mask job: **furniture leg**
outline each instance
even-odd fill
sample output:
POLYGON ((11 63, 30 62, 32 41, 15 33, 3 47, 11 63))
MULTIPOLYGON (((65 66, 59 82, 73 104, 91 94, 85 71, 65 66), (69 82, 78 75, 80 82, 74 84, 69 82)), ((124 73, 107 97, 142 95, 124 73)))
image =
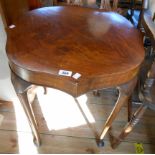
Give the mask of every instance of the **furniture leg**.
POLYGON ((44 95, 47 95, 47 87, 43 87, 44 89, 44 95))
POLYGON ((127 104, 128 108, 127 106, 128 114, 128 123, 131 119, 132 115, 132 97, 130 96, 127 104))
POLYGON ((41 143, 40 137, 39 135, 38 128, 36 120, 31 104, 30 104, 28 99, 28 95, 27 93, 29 89, 33 86, 32 84, 25 81, 21 79, 16 75, 12 72, 11 75, 11 80, 17 95, 20 101, 23 108, 28 119, 29 123, 31 127, 32 132, 34 137, 34 142, 38 147, 41 143))
POLYGON ((71 2, 71 0, 67 0, 67 4, 70 4, 71 2))
POLYGON ((36 89, 39 87, 35 85, 36 86, 32 85, 34 86, 28 90, 27 93, 28 99, 30 104, 32 104, 34 102, 36 95, 36 89))
POLYGON ((113 9, 116 10, 117 10, 118 4, 118 0, 114 0, 113 3, 113 9))
POLYGON ((57 5, 58 4, 58 0, 53 0, 53 5, 57 5))
POLYGON ((131 97, 131 93, 132 93, 137 81, 137 77, 135 78, 129 82, 125 84, 118 87, 117 88, 119 91, 119 96, 115 105, 111 113, 106 122, 104 126, 99 140, 98 141, 98 146, 100 147, 104 146, 104 142, 103 140, 105 136, 112 124, 112 123, 121 109, 124 104, 124 103, 128 102, 130 95, 131 97))
POLYGON ((110 1, 108 0, 101 0, 101 2, 100 9, 104 9, 110 11, 111 9, 110 1))
POLYGON ((131 122, 128 122, 124 129, 123 129, 118 137, 119 138, 114 138, 113 136, 113 140, 111 145, 114 150, 126 136, 132 131, 134 127, 139 121, 142 116, 147 108, 147 105, 143 104, 142 104, 133 115, 131 120, 129 121, 131 122))
POLYGON ((104 4, 105 6, 104 2, 105 4, 104 0, 101 0, 100 9, 104 9, 104 4))
POLYGON ((93 90, 93 94, 94 96, 99 97, 100 95, 100 94, 99 90, 93 90))
POLYGON ((96 139, 98 139, 98 137, 99 137, 96 129, 90 122, 83 110, 78 100, 76 99, 78 98, 74 98, 75 102, 76 102, 78 107, 80 111, 83 116, 83 117, 87 123, 87 124, 92 131, 96 139))

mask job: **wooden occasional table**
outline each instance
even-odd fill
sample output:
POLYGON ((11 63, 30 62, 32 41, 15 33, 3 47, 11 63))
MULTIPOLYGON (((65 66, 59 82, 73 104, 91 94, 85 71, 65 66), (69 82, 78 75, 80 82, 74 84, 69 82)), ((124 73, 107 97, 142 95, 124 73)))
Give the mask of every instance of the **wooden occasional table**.
MULTIPOLYGON (((27 91, 34 85, 38 85, 50 87, 58 89, 68 93, 75 97, 79 96, 89 91, 112 87, 116 87, 119 91, 119 97, 114 107, 103 128, 103 131, 98 139, 98 143, 100 146, 104 144, 103 139, 115 118, 123 105, 129 98, 132 92, 136 82, 136 78, 141 64, 144 58, 144 52, 141 34, 125 18, 118 14, 113 12, 104 12, 100 10, 70 6, 63 7, 51 7, 34 10, 27 13, 15 22, 15 28, 8 29, 7 52, 9 63, 12 73, 12 82, 30 123, 34 136, 35 143, 39 145, 41 141, 39 135, 38 128, 34 113, 30 103, 28 101, 27 91), (72 71, 72 75, 77 73, 81 75, 80 77, 76 79, 71 76, 58 75, 60 70, 72 71)), ((62 74, 69 74, 67 71, 62 74)))

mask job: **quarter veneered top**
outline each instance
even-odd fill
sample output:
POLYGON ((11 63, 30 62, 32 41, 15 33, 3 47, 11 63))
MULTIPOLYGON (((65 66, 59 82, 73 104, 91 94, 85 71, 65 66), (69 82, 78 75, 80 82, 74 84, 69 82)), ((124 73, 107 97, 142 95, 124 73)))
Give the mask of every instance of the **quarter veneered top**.
MULTIPOLYGON (((88 8, 75 7, 71 6, 65 6, 63 7, 47 7, 31 11, 22 16, 15 24, 16 27, 8 30, 7 53, 10 63, 15 66, 23 70, 17 72, 14 67, 10 67, 21 77, 30 82, 35 82, 33 78, 23 75, 23 71, 30 72, 32 77, 34 73, 41 73, 43 78, 44 75, 52 78, 52 77, 67 81, 72 81, 72 84, 76 84, 86 80, 93 85, 91 89, 97 88, 93 84, 93 80, 102 77, 106 82, 106 77, 111 77, 111 81, 117 80, 118 75, 124 77, 124 83, 128 80, 126 76, 133 77, 144 57, 144 52, 141 34, 133 27, 131 23, 119 14, 112 12, 105 12, 88 8), (71 71, 74 73, 80 73, 82 76, 77 80, 75 80, 70 77, 60 77, 58 73, 60 69, 71 71)), ((40 81, 38 84, 46 84, 40 81)), ((116 82, 117 85, 122 82, 116 82)), ((45 76, 43 79, 46 80, 45 76)))

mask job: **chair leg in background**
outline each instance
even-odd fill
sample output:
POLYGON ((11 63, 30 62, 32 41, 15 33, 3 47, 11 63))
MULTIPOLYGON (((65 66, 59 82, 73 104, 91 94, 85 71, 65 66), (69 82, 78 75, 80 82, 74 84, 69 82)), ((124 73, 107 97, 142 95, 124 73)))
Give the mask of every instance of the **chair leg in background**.
POLYGON ((130 123, 129 121, 121 132, 119 136, 118 137, 118 138, 113 137, 112 143, 111 145, 114 150, 121 142, 130 132, 131 134, 131 132, 136 124, 138 123, 140 119, 143 115, 145 111, 147 108, 147 106, 143 104, 142 104, 133 115, 130 121, 130 123))
POLYGON ((132 97, 130 95, 127 105, 128 119, 128 123, 131 119, 132 115, 132 97))

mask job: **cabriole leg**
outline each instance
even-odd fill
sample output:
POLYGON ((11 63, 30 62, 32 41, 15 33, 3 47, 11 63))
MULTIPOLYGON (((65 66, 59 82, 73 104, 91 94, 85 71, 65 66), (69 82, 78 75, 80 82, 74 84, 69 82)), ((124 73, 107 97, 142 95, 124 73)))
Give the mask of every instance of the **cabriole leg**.
POLYGON ((136 84, 137 80, 137 78, 134 78, 134 79, 127 83, 116 88, 119 90, 119 96, 115 105, 111 113, 106 122, 104 126, 99 140, 98 141, 98 145, 99 147, 104 146, 104 142, 103 140, 107 132, 111 126, 113 121, 114 121, 117 115, 121 109, 124 104, 128 102, 131 95, 136 84))
POLYGON ((38 128, 36 120, 31 104, 30 104, 28 99, 28 95, 27 93, 29 89, 33 87, 33 85, 32 84, 25 81, 20 78, 12 72, 11 75, 11 80, 17 95, 20 101, 22 106, 29 121, 29 123, 31 127, 34 138, 34 142, 38 147, 41 143, 40 137, 39 135, 38 128))

